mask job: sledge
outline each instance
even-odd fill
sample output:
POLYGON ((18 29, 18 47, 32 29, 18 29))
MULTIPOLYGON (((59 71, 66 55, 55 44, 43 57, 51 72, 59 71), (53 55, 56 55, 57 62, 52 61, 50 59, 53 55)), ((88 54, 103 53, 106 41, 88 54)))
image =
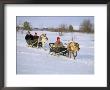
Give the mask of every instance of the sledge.
POLYGON ((28 40, 26 41, 28 45, 28 47, 36 47, 41 48, 42 46, 42 42, 38 42, 37 40, 28 40))
POLYGON ((49 53, 53 52, 54 53, 60 55, 67 56, 68 52, 67 48, 64 47, 60 48, 56 48, 54 45, 54 43, 49 43, 49 49, 50 47, 49 53))

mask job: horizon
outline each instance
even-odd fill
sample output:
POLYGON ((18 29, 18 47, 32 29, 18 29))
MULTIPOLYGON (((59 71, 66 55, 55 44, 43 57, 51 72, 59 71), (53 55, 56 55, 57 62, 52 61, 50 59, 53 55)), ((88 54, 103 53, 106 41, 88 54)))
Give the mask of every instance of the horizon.
POLYGON ((78 30, 80 25, 83 21, 83 20, 88 19, 86 20, 90 20, 91 23, 94 23, 94 16, 17 16, 16 19, 16 24, 18 25, 22 25, 25 21, 29 22, 32 27, 35 28, 53 28, 51 27, 55 28, 59 27, 59 25, 63 24, 68 25, 66 26, 72 25, 74 29, 78 30))

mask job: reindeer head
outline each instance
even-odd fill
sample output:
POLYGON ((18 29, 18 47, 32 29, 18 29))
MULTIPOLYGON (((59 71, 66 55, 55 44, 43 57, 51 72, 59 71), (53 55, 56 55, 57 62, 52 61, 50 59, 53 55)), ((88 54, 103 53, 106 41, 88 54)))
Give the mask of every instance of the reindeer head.
POLYGON ((80 49, 79 44, 77 43, 75 43, 75 46, 79 52, 80 49))

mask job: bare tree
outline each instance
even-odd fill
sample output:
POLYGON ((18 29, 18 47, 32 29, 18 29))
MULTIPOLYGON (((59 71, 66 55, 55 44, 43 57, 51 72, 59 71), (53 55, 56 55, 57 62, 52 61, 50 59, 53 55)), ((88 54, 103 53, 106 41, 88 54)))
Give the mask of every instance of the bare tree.
POLYGON ((73 26, 71 25, 69 25, 69 31, 72 32, 73 32, 73 26))
POLYGON ((64 31, 66 30, 66 25, 65 24, 61 24, 59 27, 58 31, 60 36, 62 36, 64 31))
POLYGON ((87 32, 88 32, 88 33, 93 31, 94 29, 93 24, 89 21, 91 20, 85 20, 81 23, 80 27, 80 31, 87 32))

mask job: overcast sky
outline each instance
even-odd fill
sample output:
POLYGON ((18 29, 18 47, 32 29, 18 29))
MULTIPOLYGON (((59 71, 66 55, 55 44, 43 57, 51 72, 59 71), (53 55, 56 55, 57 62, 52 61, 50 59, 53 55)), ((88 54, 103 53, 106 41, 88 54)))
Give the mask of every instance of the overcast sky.
POLYGON ((17 16, 17 20, 16 18, 17 21, 17 25, 21 25, 24 24, 22 23, 26 21, 30 22, 30 23, 32 26, 33 27, 39 28, 44 27, 48 27, 46 28, 51 27, 57 27, 61 24, 71 25, 69 24, 73 25, 74 28, 78 29, 79 25, 81 24, 83 20, 88 19, 92 22, 90 23, 94 23, 94 17, 92 16, 17 16))

